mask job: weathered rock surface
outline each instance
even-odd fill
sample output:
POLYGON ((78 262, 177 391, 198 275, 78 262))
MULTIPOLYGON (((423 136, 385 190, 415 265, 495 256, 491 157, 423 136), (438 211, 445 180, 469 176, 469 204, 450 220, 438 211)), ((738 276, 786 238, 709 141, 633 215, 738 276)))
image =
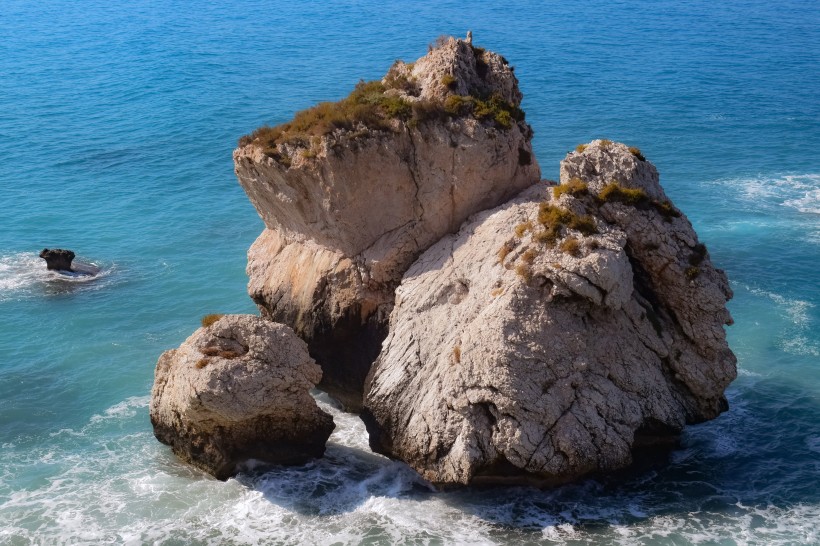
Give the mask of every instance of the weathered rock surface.
POLYGON ((390 319, 390 332, 367 380, 364 413, 372 449, 406 461, 425 478, 437 484, 531 481, 546 485, 567 481, 591 472, 622 468, 630 463, 634 447, 673 440, 685 425, 713 418, 728 407, 723 392, 736 375, 735 358, 726 343, 723 324, 732 322, 724 303, 732 296, 724 273, 714 268, 687 219, 665 198, 655 168, 622 145, 597 140, 580 152, 571 152, 561 165, 561 182, 570 190, 555 198, 554 190, 538 184, 501 207, 475 215, 454 235, 447 236, 420 256, 403 278, 390 319))
POLYGON ((332 416, 319 409, 309 392, 321 378, 321 370, 310 357, 305 343, 286 326, 249 315, 226 315, 210 326, 198 329, 179 348, 162 353, 157 364, 149 413, 156 438, 171 446, 176 455, 220 479, 226 479, 234 473, 237 464, 251 458, 277 464, 298 464, 323 455, 326 442, 334 427, 332 416))
POLYGON ((363 382, 384 338, 395 289, 405 271, 420 253, 448 233, 453 233, 470 214, 496 206, 540 179, 540 171, 531 153, 531 127, 501 111, 498 120, 487 118, 490 105, 477 114, 465 113, 445 101, 455 96, 457 105, 483 98, 501 101, 516 112, 522 98, 513 71, 500 56, 471 47, 464 41, 451 39, 412 65, 397 62, 384 78, 385 94, 426 113, 422 118, 389 120, 390 128, 360 125, 350 129, 339 128, 321 136, 285 139, 271 148, 257 138, 234 151, 235 173, 267 227, 248 252, 249 293, 266 317, 289 325, 308 342, 312 356, 324 367, 321 387, 341 400, 350 410, 360 407, 363 382))
POLYGON ((39 257, 44 259, 46 262, 48 270, 68 271, 72 271, 72 262, 75 257, 75 253, 73 251, 64 249, 51 249, 45 248, 40 252, 39 257))

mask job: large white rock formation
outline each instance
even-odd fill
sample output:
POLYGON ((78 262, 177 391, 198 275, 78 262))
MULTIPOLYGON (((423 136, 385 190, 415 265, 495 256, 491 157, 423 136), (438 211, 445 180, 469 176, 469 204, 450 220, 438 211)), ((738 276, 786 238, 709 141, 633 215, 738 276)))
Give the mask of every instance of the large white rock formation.
POLYGON ((288 324, 305 339, 324 372, 321 386, 353 410, 360 407, 363 381, 384 337, 395 289, 403 274, 419 254, 446 234, 454 232, 470 214, 499 205, 541 178, 530 144, 532 133, 519 108, 521 96, 513 70, 502 57, 451 38, 411 65, 397 61, 380 84, 362 84, 351 97, 335 105, 323 104, 281 128, 260 130, 244 139, 234 154, 235 172, 267 227, 248 252, 249 293, 266 317, 288 324))
POLYGON ((425 252, 406 273, 396 293, 389 334, 367 381, 364 415, 374 450, 406 461, 425 478, 440 485, 523 480, 552 485, 596 471, 608 471, 629 465, 635 447, 672 440, 686 424, 713 418, 728 407, 723 392, 736 375, 735 358, 726 343, 723 325, 732 322, 724 303, 732 296, 724 273, 714 267, 686 217, 669 202, 659 184, 657 170, 635 150, 607 141, 596 141, 562 161, 560 190, 538 184, 500 207, 479 214, 425 252))

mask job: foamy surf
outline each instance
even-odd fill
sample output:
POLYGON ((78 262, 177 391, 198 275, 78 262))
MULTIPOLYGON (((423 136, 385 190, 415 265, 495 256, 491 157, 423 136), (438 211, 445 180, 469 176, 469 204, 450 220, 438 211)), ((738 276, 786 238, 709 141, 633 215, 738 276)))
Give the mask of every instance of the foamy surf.
MULTIPOLYGON (((451 544, 570 543, 574 544, 710 543, 732 538, 740 543, 788 544, 798 536, 807 544, 820 537, 820 503, 781 506, 740 500, 737 490, 704 481, 698 468, 737 457, 749 426, 755 427, 756 415, 749 415, 734 391, 731 417, 694 429, 669 468, 651 471, 613 485, 595 479, 547 491, 521 487, 436 492, 403 463, 388 460, 363 448, 368 438, 359 418, 339 411, 323 394, 318 395, 320 406, 332 413, 337 425, 324 458, 296 467, 248 466, 247 471, 226 482, 219 482, 181 463, 142 426, 147 420, 148 397, 130 397, 90 417, 82 428, 38 447, 3 452, 3 480, 33 472, 39 475, 24 486, 0 489, 0 519, 7 522, 0 531, 0 542, 13 544, 46 543, 191 544, 451 544), (140 432, 124 435, 120 431, 137 426, 140 432)), ((816 449, 817 436, 808 438, 808 449, 816 449)))
POLYGON ((110 284, 112 274, 117 270, 115 265, 76 259, 77 271, 71 272, 51 271, 46 269, 45 262, 35 253, 24 252, 5 255, 0 255, 0 301, 30 297, 57 295, 75 291, 100 289, 110 284))
POLYGON ((765 209, 774 206, 788 207, 803 213, 820 214, 820 174, 810 173, 803 174, 777 174, 721 179, 706 183, 731 190, 743 200, 760 209, 765 209))

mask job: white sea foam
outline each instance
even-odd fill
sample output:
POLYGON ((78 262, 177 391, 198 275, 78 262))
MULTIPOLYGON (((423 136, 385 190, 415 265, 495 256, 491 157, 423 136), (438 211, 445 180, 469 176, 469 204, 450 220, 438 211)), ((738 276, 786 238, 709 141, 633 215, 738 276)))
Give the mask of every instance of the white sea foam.
POLYGON ((102 415, 93 415, 90 420, 91 425, 105 420, 116 419, 120 419, 124 417, 131 417, 136 415, 138 409, 147 407, 150 402, 150 395, 138 397, 130 397, 123 401, 113 406, 106 409, 102 415))
MULTIPOLYGON (((706 183, 717 187, 725 195, 731 195, 740 202, 740 206, 750 212, 767 212, 770 216, 768 220, 761 222, 765 227, 770 228, 772 220, 799 223, 793 238, 812 245, 820 245, 820 174, 808 173, 806 174, 785 174, 763 175, 714 180, 706 183), (801 213, 799 218, 783 219, 779 215, 784 208, 801 213)), ((749 226, 761 225, 760 221, 745 216, 739 223, 749 226)))
POLYGON ((749 291, 756 295, 765 297, 773 301, 787 318, 797 326, 804 327, 809 325, 810 320, 809 311, 815 306, 810 302, 803 300, 791 298, 787 298, 779 294, 757 288, 746 286, 749 291))
POLYGON ((35 253, 23 253, 0 255, 0 301, 37 296, 62 294, 78 290, 91 290, 103 288, 109 285, 113 274, 117 269, 114 264, 104 264, 89 262, 82 262, 100 270, 94 275, 86 275, 52 271, 47 270, 44 261, 35 253))
POLYGON ((801 299, 791 298, 766 290, 738 283, 733 283, 734 287, 743 289, 756 296, 770 300, 784 322, 777 333, 778 337, 776 343, 786 353, 799 356, 820 356, 820 344, 809 335, 813 328, 812 310, 816 307, 814 303, 801 299))
POLYGON ((714 180, 712 184, 724 187, 729 187, 746 200, 761 204, 775 204, 791 208, 807 213, 820 214, 820 174, 810 173, 806 174, 785 174, 763 175, 714 180))
MULTIPOLYGON (((817 540, 820 529, 820 505, 805 504, 788 507, 739 505, 730 514, 696 508, 708 499, 708 493, 724 494, 706 482, 700 487, 708 492, 702 500, 691 501, 683 494, 678 501, 658 503, 651 492, 657 473, 650 472, 630 488, 612 490, 593 480, 549 491, 520 488, 435 492, 407 466, 367 451, 365 427, 356 416, 341 413, 325 395, 318 395, 320 406, 332 413, 337 426, 324 458, 298 467, 270 467, 249 465, 247 472, 221 483, 181 463, 145 429, 147 396, 129 398, 90 417, 81 430, 58 434, 41 447, 2 452, 3 481, 32 475, 26 484, 0 497, 0 543, 96 544, 194 543, 207 544, 496 544, 519 543, 635 544, 656 541, 674 543, 710 543, 732 537, 738 544, 784 544, 797 539, 810 543, 817 540), (108 433, 124 429, 137 431, 118 435, 108 433)), ((694 465, 706 446, 710 457, 719 459, 733 452, 737 438, 730 432, 746 417, 743 401, 731 400, 732 410, 713 426, 697 428, 697 447, 681 450, 673 465, 694 465)), ((820 450, 820 438, 809 439, 809 449, 820 450)), ((699 483, 694 475, 688 486, 699 483)))

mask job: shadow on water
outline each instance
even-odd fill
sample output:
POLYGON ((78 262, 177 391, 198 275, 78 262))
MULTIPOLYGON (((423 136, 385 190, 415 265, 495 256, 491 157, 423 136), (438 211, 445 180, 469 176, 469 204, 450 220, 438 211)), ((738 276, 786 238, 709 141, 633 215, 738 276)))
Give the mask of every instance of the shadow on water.
POLYGON ((687 428, 679 448, 663 457, 645 457, 630 469, 545 491, 526 487, 467 488, 436 492, 405 464, 388 460, 361 448, 329 443, 325 458, 300 467, 251 467, 236 479, 261 493, 270 502, 302 515, 329 516, 355 511, 378 496, 392 501, 438 501, 440 506, 481 519, 501 534, 511 533, 536 539, 544 528, 570 524, 576 532, 593 535, 608 534, 617 528, 636 526, 654 518, 669 516, 678 519, 695 517, 703 526, 754 515, 762 510, 785 511, 800 505, 820 506, 820 489, 815 486, 820 472, 820 406, 814 393, 779 379, 741 376, 728 393, 732 409, 715 421, 687 428))

